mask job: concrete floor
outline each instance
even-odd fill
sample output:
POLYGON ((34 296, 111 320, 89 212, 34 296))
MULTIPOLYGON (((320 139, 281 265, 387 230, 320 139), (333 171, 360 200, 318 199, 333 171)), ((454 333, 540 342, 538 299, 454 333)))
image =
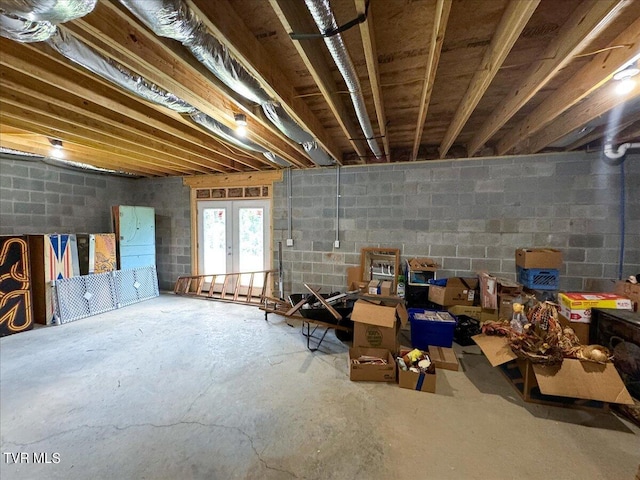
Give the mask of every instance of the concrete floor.
POLYGON ((309 353, 299 329, 288 326, 282 317, 271 315, 268 324, 258 308, 164 295, 159 298, 57 327, 41 328, 1 339, 1 479, 397 479, 633 479, 640 465, 640 429, 612 413, 598 413, 523 403, 499 371, 491 367, 477 347, 457 348, 464 371, 438 371, 436 395, 398 388, 395 384, 350 382, 348 376, 347 347, 329 333, 322 352, 309 353), (33 454, 46 454, 49 463, 33 463, 33 454), (13 462, 23 452, 29 461, 13 462))

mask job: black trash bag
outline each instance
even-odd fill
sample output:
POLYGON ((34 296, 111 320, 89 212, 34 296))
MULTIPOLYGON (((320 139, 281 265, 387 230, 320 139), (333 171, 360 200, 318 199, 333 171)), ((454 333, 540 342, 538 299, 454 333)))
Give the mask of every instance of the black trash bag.
POLYGON ((471 337, 481 333, 480 321, 465 315, 459 315, 457 323, 454 332, 454 341, 461 346, 467 346, 475 343, 471 337))

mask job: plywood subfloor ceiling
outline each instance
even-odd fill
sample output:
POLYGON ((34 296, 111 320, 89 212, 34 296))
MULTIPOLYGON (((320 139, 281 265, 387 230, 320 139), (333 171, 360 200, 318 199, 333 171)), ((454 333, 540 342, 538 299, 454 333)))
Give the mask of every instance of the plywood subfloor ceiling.
MULTIPOLYGON (((188 0, 184 3, 248 73, 339 165, 493 156, 583 149, 600 150, 605 138, 616 144, 640 139, 640 80, 627 94, 616 94, 613 74, 640 55, 640 1, 618 0, 325 0, 338 26, 367 17, 339 34, 359 85, 359 92, 344 80, 303 0, 188 0), (351 100, 356 93, 362 97, 359 117, 351 100), (372 128, 366 135, 359 118, 365 115, 372 128), (314 35, 292 38, 291 33, 314 35)), ((226 142, 185 115, 149 102, 68 60, 44 42, 24 43, 0 37, 0 146, 50 157, 50 139, 62 140, 65 159, 143 176, 177 176, 282 169, 263 154, 226 142)), ((178 41, 158 36, 117 0, 100 0, 89 14, 57 27, 159 88, 173 94, 229 128, 235 128, 234 114, 243 113, 248 118, 248 139, 295 168, 317 168, 301 144, 287 137, 265 116, 260 104, 250 101, 221 82, 178 41)))

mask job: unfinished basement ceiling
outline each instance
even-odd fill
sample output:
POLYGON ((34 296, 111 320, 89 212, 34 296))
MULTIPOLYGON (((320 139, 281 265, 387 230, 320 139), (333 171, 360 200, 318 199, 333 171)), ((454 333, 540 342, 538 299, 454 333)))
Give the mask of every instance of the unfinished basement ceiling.
MULTIPOLYGON (((246 115, 248 149, 193 120, 194 116, 145 99, 59 54, 48 41, 22 42, 0 37, 0 147, 50 157, 52 139, 62 140, 65 160, 146 176, 176 176, 273 170, 290 164, 293 168, 313 168, 331 163, 345 165, 505 155, 601 148, 605 138, 616 144, 640 140, 640 81, 625 95, 615 93, 614 73, 640 56, 640 2, 628 0, 530 0, 511 1, 501 0, 186 0, 104 0, 84 16, 55 25, 61 34, 83 44, 131 75, 183 101, 227 131, 234 131, 236 114, 246 115), (234 65, 236 76, 257 84, 262 96, 258 99, 223 83, 178 40, 157 35, 136 11, 136 5, 163 19, 155 5, 174 8, 201 23, 203 31, 223 45, 224 63, 234 65), (277 107, 286 128, 266 116, 269 105, 277 107), (337 36, 318 35, 331 26, 347 26, 337 36), (344 49, 331 56, 327 42, 344 49)), ((18 4, 36 4, 44 2, 0 0, 0 7, 7 13, 18 4)))

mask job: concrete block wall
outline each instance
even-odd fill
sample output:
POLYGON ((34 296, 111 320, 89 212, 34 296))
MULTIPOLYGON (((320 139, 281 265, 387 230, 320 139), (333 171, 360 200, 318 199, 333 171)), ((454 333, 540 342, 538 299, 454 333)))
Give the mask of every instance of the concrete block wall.
POLYGON ((95 233, 112 232, 110 206, 120 204, 129 204, 135 180, 126 178, 61 168, 37 160, 0 154, 0 234, 84 233, 95 233))
MULTIPOLYGON (((304 291, 303 283, 319 286, 326 292, 345 289, 347 266, 359 265, 361 247, 399 247, 403 261, 414 256, 429 256, 442 265, 439 277, 470 275, 482 270, 515 280, 514 250, 519 247, 555 247, 564 251, 564 264, 560 272, 560 288, 566 290, 585 290, 596 279, 617 279, 619 271, 621 167, 607 165, 596 155, 574 154, 554 154, 480 160, 441 161, 340 168, 339 248, 334 248, 336 221, 336 168, 292 172, 292 229, 293 247, 286 247, 288 225, 286 181, 274 186, 274 245, 282 241, 286 293, 304 291)), ((626 192, 626 229, 623 277, 640 272, 640 155, 628 157, 624 165, 626 192)))
POLYGON ((156 216, 156 246, 158 278, 160 289, 171 290, 178 275, 191 272, 189 194, 188 188, 183 187, 181 178, 143 179, 133 179, 104 174, 72 170, 48 164, 37 159, 0 154, 0 234, 73 233, 91 233, 112 232, 111 215, 111 205, 136 205, 154 207, 156 216))

